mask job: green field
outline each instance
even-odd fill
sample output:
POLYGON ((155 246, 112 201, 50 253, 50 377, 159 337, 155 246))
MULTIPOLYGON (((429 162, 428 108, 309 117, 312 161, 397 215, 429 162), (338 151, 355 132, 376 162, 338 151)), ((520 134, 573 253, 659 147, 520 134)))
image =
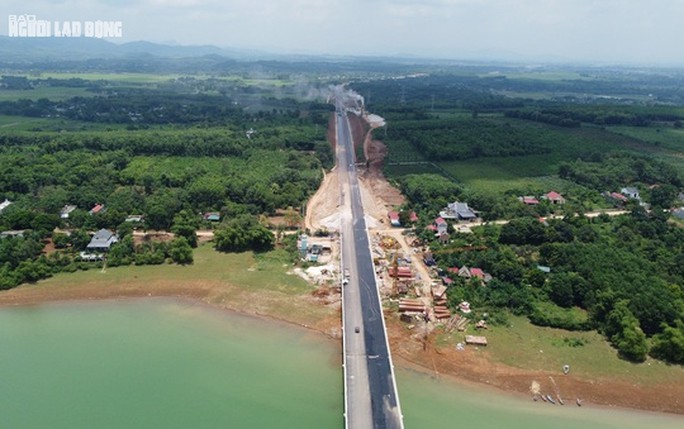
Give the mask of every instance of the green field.
POLYGON ((660 148, 680 152, 684 152, 684 129, 677 129, 669 127, 659 127, 655 126, 647 127, 633 127, 622 126, 618 127, 611 127, 607 129, 614 133, 641 140, 655 148, 660 148))
POLYGON ((17 74, 25 76, 30 79, 46 79, 50 78, 57 79, 80 79, 92 81, 104 80, 116 82, 133 83, 158 83, 174 79, 181 76, 177 74, 140 73, 91 73, 87 72, 81 73, 44 72, 37 74, 17 74))
POLYGON ((32 118, 20 116, 6 116, 0 115, 0 130, 5 131, 34 132, 39 131, 51 132, 74 131, 103 131, 126 128, 121 124, 114 124, 74 121, 62 118, 32 118))
POLYGON ((516 71, 492 72, 485 74, 481 74, 480 77, 504 76, 510 79, 516 79, 536 81, 551 81, 574 80, 593 80, 593 78, 581 75, 580 73, 572 71, 560 71, 538 70, 527 70, 525 71, 516 71))
POLYGON ((16 90, 0 89, 0 101, 14 101, 22 99, 38 100, 43 98, 55 101, 65 100, 74 97, 91 97, 97 95, 97 93, 89 91, 85 88, 59 87, 45 86, 41 86, 34 89, 24 90, 16 90))
POLYGON ((143 285, 148 282, 169 280, 174 282, 183 281, 194 282, 201 281, 214 281, 223 282, 227 285, 253 290, 275 291, 289 295, 299 294, 311 290, 311 286, 298 276, 286 274, 288 264, 288 255, 282 250, 256 255, 252 252, 236 253, 222 253, 215 251, 209 243, 194 249, 194 264, 186 266, 175 265, 147 265, 132 267, 121 267, 107 268, 105 272, 100 269, 94 269, 72 273, 61 273, 50 279, 41 282, 35 287, 68 287, 75 284, 85 284, 94 282, 104 287, 120 284, 124 282, 135 282, 143 285))
MULTIPOLYGON (((618 358, 616 350, 596 331, 576 332, 532 325, 525 317, 509 316, 509 326, 491 326, 484 334, 480 332, 466 332, 475 335, 486 335, 489 345, 479 351, 495 361, 517 368, 555 372, 561 374, 562 365, 570 365, 571 373, 579 378, 596 380, 605 377, 628 380, 636 383, 649 385, 662 383, 684 378, 684 368, 648 358, 645 363, 635 364, 618 358)), ((443 345, 453 345, 463 340, 463 333, 456 332, 451 334, 440 334, 437 341, 443 345)))
POLYGON ((558 177, 555 173, 558 167, 548 163, 542 155, 536 156, 509 158, 492 158, 442 163, 438 164, 461 183, 476 191, 494 194, 500 194, 513 189, 525 190, 530 188, 544 190, 554 190, 562 192, 572 186, 571 183, 558 177))
POLYGON ((422 163, 420 164, 413 164, 395 165, 397 164, 386 165, 384 169, 385 174, 389 177, 399 177, 412 174, 441 174, 441 171, 429 163, 422 163))
POLYGON ((282 249, 260 254, 251 252, 237 253, 221 253, 214 250, 211 244, 207 243, 194 250, 194 264, 186 266, 166 264, 107 268, 104 272, 99 268, 71 273, 62 273, 33 285, 25 285, 15 291, 29 295, 36 293, 40 294, 40 290, 72 288, 80 290, 79 294, 92 294, 98 297, 97 288, 114 288, 121 291, 134 290, 155 296, 167 294, 171 291, 183 291, 182 295, 197 296, 204 301, 221 307, 225 306, 248 312, 257 312, 303 324, 312 324, 329 315, 330 310, 323 306, 312 305, 306 296, 314 289, 305 280, 287 271, 292 269, 290 255, 282 249), (193 287, 205 292, 193 293, 193 287))
MULTIPOLYGON (((527 155, 480 157, 449 161, 435 161, 436 165, 444 169, 453 178, 474 190, 489 193, 501 193, 514 189, 554 189, 562 192, 573 185, 558 177, 558 170, 561 163, 589 156, 621 151, 639 154, 647 153, 684 171, 684 159, 681 154, 684 149, 684 130, 670 128, 659 131, 655 128, 617 127, 605 130, 598 127, 566 128, 510 118, 489 116, 483 124, 490 123, 494 127, 509 127, 513 130, 524 130, 524 135, 547 152, 527 155)), ((424 157, 406 140, 386 140, 389 151, 385 171, 389 177, 397 178, 409 174, 434 173, 439 171, 427 165, 392 165, 392 162, 423 161, 424 157)), ((457 116, 444 120, 444 128, 459 126, 457 116)), ((469 130, 459 136, 464 142, 453 141, 454 145, 467 144, 469 130)), ((472 139, 477 139, 477 132, 488 132, 488 127, 472 130, 472 139)), ((420 126, 420 121, 414 121, 415 126, 420 126)))

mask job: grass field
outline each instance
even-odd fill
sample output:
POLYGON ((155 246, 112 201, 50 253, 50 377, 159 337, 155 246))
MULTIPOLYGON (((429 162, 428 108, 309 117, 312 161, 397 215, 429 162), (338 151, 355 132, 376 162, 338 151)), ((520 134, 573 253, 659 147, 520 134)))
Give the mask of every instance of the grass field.
POLYGON ((500 194, 513 189, 544 189, 564 192, 573 185, 569 182, 560 178, 554 174, 557 170, 551 165, 545 163, 542 156, 531 156, 516 158, 493 158, 443 163, 438 164, 460 182, 472 189, 479 192, 494 194, 500 194))
POLYGON ((648 148, 654 158, 672 165, 684 176, 684 129, 677 129, 666 127, 661 128, 655 127, 611 127, 608 130, 614 133, 643 141, 648 148))
POLYGON ((222 253, 215 251, 209 243, 197 248, 194 253, 194 264, 186 266, 166 264, 107 268, 105 272, 100 269, 94 269, 72 273, 63 273, 39 283, 43 287, 65 287, 80 283, 96 283, 103 287, 132 281, 144 284, 148 282, 169 280, 175 282, 182 281, 194 282, 201 281, 217 281, 252 290, 276 291, 290 295, 298 294, 312 289, 301 277, 285 274, 291 265, 287 263, 287 256, 283 250, 257 255, 251 252, 239 253, 222 253))
POLYGON ((34 118, 18 116, 6 116, 0 115, 0 130, 5 131, 35 132, 36 131, 56 132, 67 131, 102 131, 125 128, 124 124, 113 124, 73 121, 61 118, 34 118))
MULTIPOLYGON (((79 78, 85 80, 95 81, 104 80, 117 83, 140 84, 154 84, 176 79, 188 75, 172 74, 144 73, 71 73, 45 72, 37 75, 33 74, 22 74, 30 79, 45 79, 49 78, 58 79, 72 79, 79 78)), ((241 76, 234 75, 232 76, 219 77, 218 79, 233 82, 245 86, 284 86, 293 82, 280 78, 241 76)), ((208 76, 199 74, 192 76, 198 79, 208 78, 208 76)))
MULTIPOLYGON (((587 332, 574 332, 532 325, 525 317, 509 316, 510 326, 506 327, 500 326, 489 327, 485 334, 488 340, 488 346, 481 351, 495 361, 517 368, 552 371, 560 373, 563 365, 568 364, 571 368, 571 372, 581 378, 594 379, 605 377, 630 380, 642 384, 656 384, 672 381, 673 377, 684 377, 684 367, 673 365, 669 365, 649 358, 645 363, 635 364, 619 359, 616 352, 600 334, 595 331, 587 332), (581 342, 585 345, 570 346, 574 342, 581 342)), ((455 343, 462 340, 463 334, 457 333, 450 336, 445 334, 438 340, 442 343, 455 343)))
POLYGON ((85 80, 97 81, 98 80, 103 80, 126 83, 157 83, 177 78, 181 76, 176 74, 139 73, 70 73, 48 72, 37 74, 23 74, 30 79, 46 79, 50 78, 57 79, 75 79, 79 78, 85 80))
POLYGON ((313 287, 296 275, 287 272, 293 268, 287 253, 281 250, 256 255, 252 252, 238 253, 217 253, 210 244, 205 244, 194 250, 194 264, 186 266, 171 264, 106 268, 105 272, 99 268, 71 273, 62 273, 33 285, 25 285, 0 294, 0 304, 23 302, 33 303, 54 300, 157 296, 181 296, 194 297, 208 303, 245 312, 263 314, 300 324, 313 325, 335 313, 328 308, 320 305, 312 305, 309 297, 313 287))
POLYGON ((385 174, 389 177, 399 177, 412 174, 442 174, 439 169, 435 168, 432 164, 425 163, 423 164, 415 164, 393 165, 386 165, 384 169, 385 174))
POLYGON ((24 90, 14 90, 0 89, 0 101, 15 101, 21 99, 37 100, 43 98, 55 101, 63 100, 74 97, 91 97, 97 95, 96 93, 86 90, 86 88, 56 87, 41 86, 34 89, 24 90))

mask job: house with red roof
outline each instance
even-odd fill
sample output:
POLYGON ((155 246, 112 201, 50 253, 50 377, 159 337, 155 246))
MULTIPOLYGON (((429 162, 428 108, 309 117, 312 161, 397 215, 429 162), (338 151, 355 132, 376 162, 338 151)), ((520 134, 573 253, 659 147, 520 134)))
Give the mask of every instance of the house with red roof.
POLYGON ((479 278, 484 279, 484 272, 481 268, 477 268, 473 267, 474 268, 470 268, 470 271, 471 277, 475 277, 479 278))
POLYGON ((532 196, 522 196, 518 198, 523 204, 528 205, 537 205, 539 204, 539 200, 536 198, 532 196))
POLYGON ((415 211, 411 211, 409 215, 409 220, 411 223, 415 223, 418 222, 419 219, 415 211))
POLYGON ((435 227, 436 226, 437 230, 437 234, 441 236, 442 234, 447 232, 447 229, 448 225, 446 221, 440 216, 440 217, 436 218, 434 222, 435 227))
POLYGON ((391 211, 387 214, 390 220, 390 224, 395 227, 400 227, 401 225, 399 213, 395 211, 391 211))
POLYGON ((102 213, 105 211, 105 207, 104 204, 99 204, 98 202, 89 212, 89 214, 93 215, 97 214, 102 213))
POLYGON ((628 200, 628 198, 624 195, 620 193, 616 192, 611 192, 610 195, 612 199, 623 202, 627 202, 628 200))
POLYGON ((485 284, 492 280, 492 276, 488 273, 485 272, 480 268, 475 267, 471 268, 464 266, 459 270, 458 275, 467 279, 476 278, 480 280, 485 284))
POLYGON ((541 198, 547 200, 552 204, 556 205, 560 205, 565 204, 565 198, 559 193, 554 191, 550 191, 550 192, 542 196, 541 198))

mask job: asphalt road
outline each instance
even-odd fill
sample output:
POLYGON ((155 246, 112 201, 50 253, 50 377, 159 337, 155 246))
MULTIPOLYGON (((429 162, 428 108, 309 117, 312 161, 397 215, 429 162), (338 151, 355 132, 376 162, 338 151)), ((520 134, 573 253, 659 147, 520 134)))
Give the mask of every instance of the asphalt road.
POLYGON ((349 123, 345 114, 337 113, 337 166, 343 194, 342 199, 340 229, 342 237, 342 266, 349 274, 349 283, 343 287, 343 312, 345 352, 345 399, 346 427, 352 429, 378 428, 401 429, 403 424, 385 329, 382 309, 378 292, 355 166, 349 123))

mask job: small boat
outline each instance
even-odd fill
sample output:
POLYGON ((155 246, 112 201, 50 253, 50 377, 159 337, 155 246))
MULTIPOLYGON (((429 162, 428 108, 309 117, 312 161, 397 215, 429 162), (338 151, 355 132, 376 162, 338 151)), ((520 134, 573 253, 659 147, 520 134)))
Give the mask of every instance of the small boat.
POLYGON ((564 402, 562 398, 558 395, 557 397, 558 401, 561 405, 564 405, 564 402))
POLYGON ((547 398, 543 395, 540 395, 541 399, 545 402, 548 402, 547 398))
POLYGON ((576 398, 576 402, 577 406, 581 407, 583 402, 584 401, 579 398, 576 398))
POLYGON ((548 401, 549 402, 555 405, 556 403, 554 399, 549 395, 546 395, 546 397, 548 401))

